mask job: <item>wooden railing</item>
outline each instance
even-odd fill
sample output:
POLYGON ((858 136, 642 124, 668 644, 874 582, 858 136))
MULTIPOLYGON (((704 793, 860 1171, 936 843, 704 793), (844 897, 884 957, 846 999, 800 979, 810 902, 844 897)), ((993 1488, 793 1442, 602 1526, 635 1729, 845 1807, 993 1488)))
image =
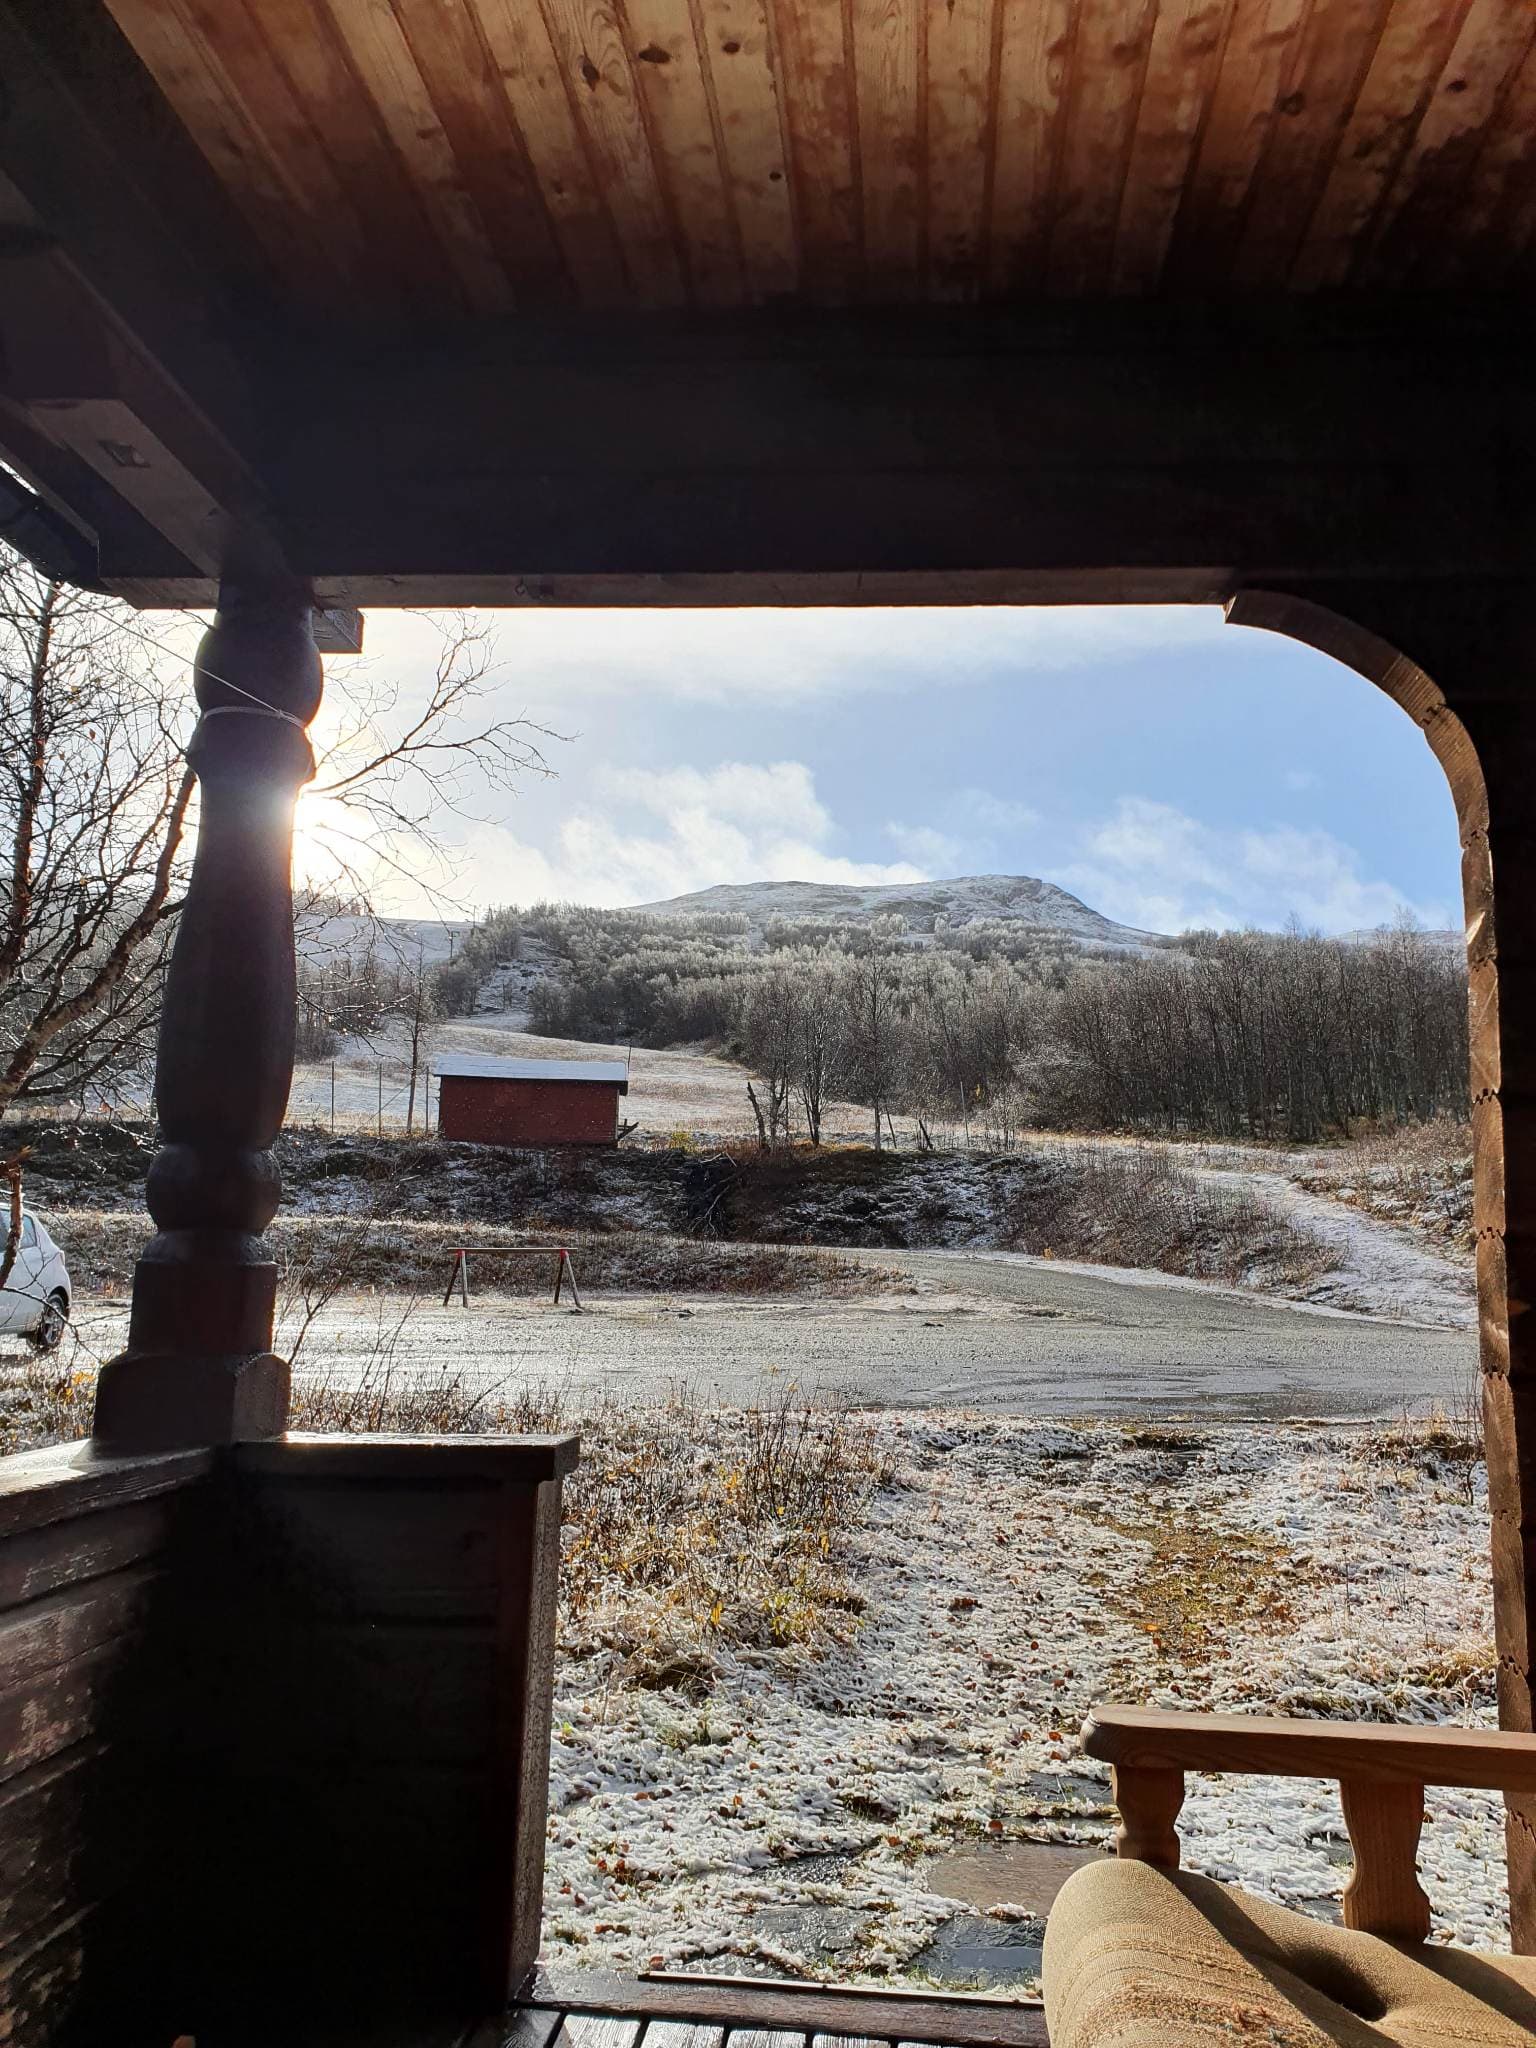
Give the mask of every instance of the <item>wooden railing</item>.
POLYGON ((1417 1878, 1416 1859, 1427 1785, 1489 1788, 1517 1794, 1536 1794, 1536 1735, 1499 1730, 1313 1722, 1280 1718, 1107 1707, 1095 1709, 1083 1728, 1083 1751, 1111 1765, 1113 1797, 1120 1814, 1116 1852, 1173 1870, 1181 1863, 1177 1826, 1187 1771, 1336 1779, 1356 1865, 1343 1897, 1344 1926, 1399 1941, 1424 1941, 1430 1930, 1430 1904, 1417 1878))

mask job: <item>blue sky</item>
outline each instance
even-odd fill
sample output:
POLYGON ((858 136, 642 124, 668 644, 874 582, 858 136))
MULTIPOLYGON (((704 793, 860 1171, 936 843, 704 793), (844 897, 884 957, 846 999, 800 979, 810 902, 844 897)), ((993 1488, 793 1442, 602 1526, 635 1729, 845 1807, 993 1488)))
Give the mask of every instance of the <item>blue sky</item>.
MULTIPOLYGON (((1445 781, 1416 728, 1374 686, 1296 643, 1225 624, 1212 608, 1086 608, 1059 610, 508 612, 496 615, 496 706, 567 734, 544 745, 554 778, 526 780, 516 795, 472 791, 468 818, 444 818, 453 874, 380 886, 382 908, 421 913, 556 896, 604 904, 646 901, 719 882, 777 879, 888 881, 983 872, 1026 873, 1054 880, 1113 917, 1152 929, 1301 922, 1331 932, 1386 922, 1406 908, 1431 927, 1460 924, 1456 829, 1445 781)), ((418 617, 380 612, 368 615, 369 668, 416 691, 438 651, 435 628, 418 617)), ((324 836, 312 817, 303 844, 324 836)))

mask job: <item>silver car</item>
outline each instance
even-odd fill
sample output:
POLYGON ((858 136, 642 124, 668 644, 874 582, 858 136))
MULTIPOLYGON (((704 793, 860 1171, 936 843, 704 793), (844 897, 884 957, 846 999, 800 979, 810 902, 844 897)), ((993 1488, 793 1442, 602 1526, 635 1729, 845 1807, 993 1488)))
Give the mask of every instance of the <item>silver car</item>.
MULTIPOLYGON (((62 1338, 70 1310, 71 1286, 63 1254, 44 1225, 34 1215, 23 1215, 20 1244, 8 1281, 0 1294, 0 1332, 26 1335, 39 1352, 54 1351, 62 1338)), ((0 1249, 4 1243, 4 1224, 0 1221, 0 1249)))

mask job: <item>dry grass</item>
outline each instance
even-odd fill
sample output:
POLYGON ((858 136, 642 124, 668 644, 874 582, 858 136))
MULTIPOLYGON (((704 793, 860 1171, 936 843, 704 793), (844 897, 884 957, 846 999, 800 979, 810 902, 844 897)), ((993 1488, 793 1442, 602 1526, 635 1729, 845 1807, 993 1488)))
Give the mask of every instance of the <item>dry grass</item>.
POLYGON ((707 1685, 712 1647, 752 1648, 815 1643, 845 1629, 863 1604, 848 1576, 849 1537, 861 1526, 872 1495, 890 1479, 868 1429, 843 1413, 803 1405, 792 1389, 766 1404, 738 1411, 704 1407, 682 1397, 654 1409, 601 1411, 583 1424, 584 1456, 572 1489, 562 1589, 570 1648, 612 1648, 629 1659, 629 1674, 642 1683, 667 1684, 681 1668, 691 1690, 707 1685))
POLYGON ((7 1359, 0 1371, 0 1456, 84 1438, 90 1434, 95 1398, 95 1369, 78 1366, 62 1352, 40 1356, 31 1353, 15 1361, 7 1359))
POLYGON ((1451 1498, 1468 1507, 1477 1505, 1480 1484, 1486 1484, 1481 1385, 1474 1373, 1457 1401, 1449 1404, 1436 1403, 1424 1416, 1404 1415, 1399 1421, 1364 1433, 1357 1444, 1357 1455, 1362 1462, 1413 1471, 1443 1490, 1451 1498))
POLYGON ((1267 1627, 1284 1628, 1293 1613, 1287 1594, 1297 1584, 1287 1548, 1269 1537, 1223 1524, 1212 1524, 1170 1510, 1145 1514, 1132 1524, 1100 1513, 1095 1519, 1146 1549, 1132 1585, 1103 1587, 1098 1596, 1106 1606, 1143 1629, 1160 1664, 1173 1668, 1205 1668, 1232 1641, 1261 1621, 1267 1627))
POLYGON ((1471 1130, 1467 1124, 1445 1117, 1375 1132, 1311 1156, 1291 1173, 1299 1185, 1390 1222, 1409 1228, 1439 1245, 1470 1256, 1474 1246, 1471 1130))
POLYGON ((1083 1144, 1063 1157, 1060 1171, 1037 1178, 1016 1192, 1007 1221, 1007 1241, 1017 1250, 1135 1268, 1149 1268, 1229 1284, 1297 1290, 1304 1288, 1341 1263, 1336 1248, 1311 1237, 1256 1196, 1212 1185, 1181 1167, 1165 1147, 1083 1144))

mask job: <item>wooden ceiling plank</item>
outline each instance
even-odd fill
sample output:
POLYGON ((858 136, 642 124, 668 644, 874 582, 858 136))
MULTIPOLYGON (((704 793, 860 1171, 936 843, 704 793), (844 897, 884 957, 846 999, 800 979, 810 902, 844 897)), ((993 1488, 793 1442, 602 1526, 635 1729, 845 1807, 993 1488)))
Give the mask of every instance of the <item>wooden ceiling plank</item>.
POLYGON ((243 0, 178 0, 184 31, 245 116, 248 127, 258 139, 295 212, 309 216, 313 237, 329 258, 330 267, 351 284, 369 288, 387 267, 386 253, 372 247, 322 138, 296 94, 273 46, 243 0))
POLYGON ((324 0, 339 36, 414 187, 470 310, 477 312, 509 311, 514 301, 513 287, 493 248, 484 223, 467 189, 448 136, 389 0, 324 0))
POLYGON ((413 0, 398 13, 413 58, 470 197, 520 303, 561 304, 573 301, 574 289, 525 150, 474 17, 461 0, 413 0))
POLYGON ((1413 138, 1423 108, 1441 72, 1461 21, 1467 0, 1394 0, 1349 118, 1338 141, 1333 163, 1292 265, 1288 282, 1293 290, 1334 288, 1347 282, 1379 204, 1413 138))
POLYGON ((1047 289, 1068 296, 1105 290, 1112 272, 1117 223, 1148 65, 1158 0, 1083 0, 1073 61, 1071 94, 1065 121, 1046 272, 1047 289))
POLYGON ((773 66, 771 36, 764 0, 696 0, 719 126, 719 135, 739 232, 749 295, 760 301, 788 295, 799 282, 799 265, 782 108, 773 66))
POLYGON ((916 296, 920 289, 922 250, 922 139, 920 127, 921 11, 915 0, 850 0, 860 171, 866 292, 879 301, 916 296))
POLYGON ((653 152, 621 27, 609 0, 544 0, 544 19, 616 229, 624 260, 638 298, 653 306, 680 305, 687 299, 686 282, 675 241, 675 230, 653 152))
POLYGON ((863 234, 856 116, 842 10, 821 0, 770 0, 770 18, 782 110, 790 144, 790 178, 799 242, 803 289, 813 300, 835 303, 856 296, 861 279, 863 234))
POLYGON ((1471 0, 1464 21, 1376 218, 1373 243, 1357 271, 1365 284, 1391 286, 1402 284, 1424 262, 1433 267, 1444 230, 1507 92, 1536 44, 1536 9, 1511 7, 1508 0, 1471 0))
POLYGON ((1310 0, 1236 0, 1195 159, 1178 212, 1165 270, 1168 281, 1205 290, 1216 288, 1229 276, 1243 228, 1247 205, 1308 12, 1310 0))
POLYGON ((615 227, 600 187, 542 11, 527 0, 467 0, 490 52, 511 114, 523 139, 580 300, 595 309, 622 303, 633 296, 615 227))
POLYGON ((1425 272, 1425 282, 1501 283, 1536 231, 1536 49, 1532 50, 1514 78, 1466 181, 1457 213, 1448 223, 1441 245, 1439 270, 1425 272))
POLYGON ((220 180, 291 284, 295 249, 305 250, 304 276, 297 280, 303 296, 343 298, 347 290, 310 236, 308 220, 221 71, 189 32, 176 0, 108 0, 113 18, 220 180))
POLYGON ((244 0, 283 69, 293 93, 324 146, 364 234, 377 272, 387 271, 404 302, 438 306, 455 291, 453 275, 370 98, 346 61, 328 14, 318 12, 312 0, 244 0))
POLYGON ((1157 14, 1121 196, 1110 270, 1110 287, 1117 292, 1143 293, 1153 289, 1161 273, 1220 60, 1230 0, 1163 0, 1157 14))
POLYGON ((928 296, 941 300, 965 300, 979 295, 983 281, 990 133, 991 75, 996 19, 994 0, 926 0, 926 122, 927 268, 928 296))
POLYGON ((1065 85, 1077 15, 1077 0, 1000 0, 1004 11, 998 78, 988 255, 988 288, 1000 297, 1039 285, 1048 252, 1053 189, 1065 85))
POLYGON ((647 126, 682 239, 692 295, 700 305, 740 305, 746 297, 739 238, 719 140, 716 116, 689 0, 623 0, 632 64, 646 113, 647 126))
POLYGON ((1247 212, 1234 264, 1234 280, 1244 288, 1282 289, 1333 162, 1340 138, 1368 70, 1391 0, 1316 0, 1300 35, 1247 212))

